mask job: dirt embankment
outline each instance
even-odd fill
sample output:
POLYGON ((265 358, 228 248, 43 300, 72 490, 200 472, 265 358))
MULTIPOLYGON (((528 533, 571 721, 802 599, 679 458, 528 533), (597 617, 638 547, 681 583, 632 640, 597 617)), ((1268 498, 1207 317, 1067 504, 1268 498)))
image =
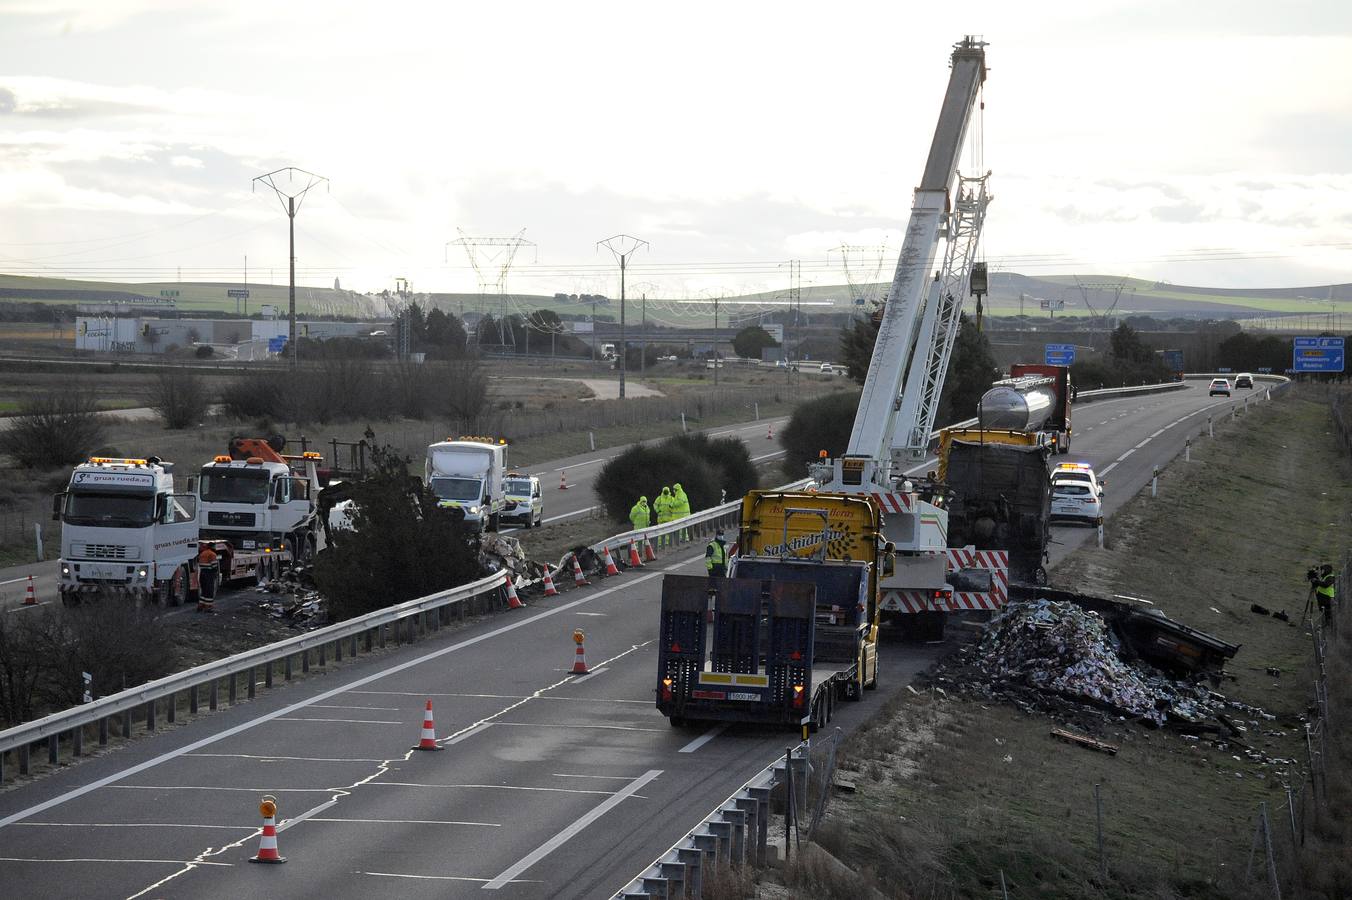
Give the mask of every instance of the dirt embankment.
MULTIPOLYGON (((1308 593, 1304 573, 1312 563, 1339 562, 1351 542, 1352 466, 1330 437, 1325 397, 1310 390, 1264 405, 1195 444, 1191 464, 1178 459, 1162 473, 1158 499, 1143 491, 1110 522, 1111 549, 1082 548, 1053 573, 1057 586, 1104 595, 1123 594, 1152 600, 1169 616, 1242 646, 1218 691, 1254 709, 1231 713, 1240 730, 1229 744, 1156 728, 1101 711, 1071 717, 1023 711, 1012 704, 936 691, 903 694, 847 743, 845 775, 861 789, 835 798, 820 840, 824 846, 890 897, 999 897, 1002 872, 1011 898, 1267 897, 1259 851, 1252 886, 1244 878, 1261 803, 1267 803, 1285 896, 1352 897, 1352 871, 1344 844, 1349 786, 1332 781, 1328 811, 1316 818, 1307 785, 1299 800, 1307 757, 1303 731, 1312 695, 1312 637, 1299 623, 1308 593), (1065 722, 1121 749, 1115 757, 1052 739, 1050 729, 1065 722), (1296 812, 1304 815, 1305 853, 1293 852, 1285 783, 1297 791, 1296 812), (1094 785, 1100 785, 1106 878, 1099 874, 1094 785), (1289 615, 1290 622, 1251 611, 1253 604, 1289 615), (1269 761, 1256 761, 1244 748, 1252 748, 1269 761)), ((1349 647, 1335 643, 1332 654, 1348 655, 1349 647)))

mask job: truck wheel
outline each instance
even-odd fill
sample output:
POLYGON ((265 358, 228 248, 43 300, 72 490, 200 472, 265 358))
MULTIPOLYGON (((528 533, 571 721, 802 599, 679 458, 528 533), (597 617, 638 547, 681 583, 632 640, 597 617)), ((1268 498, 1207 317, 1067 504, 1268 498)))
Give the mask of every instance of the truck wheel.
POLYGON ((1063 455, 1068 454, 1070 449, 1070 437, 1067 433, 1060 443, 1059 452, 1063 455))
POLYGON ((78 591, 65 589, 64 588, 59 591, 61 601, 63 606, 69 608, 78 606, 80 602, 80 597, 78 591))
POLYGON ((543 520, 543 514, 541 511, 536 517, 533 523, 533 527, 538 528, 542 526, 543 520))
POLYGON ((1038 566, 1034 572, 1034 583, 1040 586, 1046 586, 1049 582, 1047 571, 1043 566, 1038 566))
POLYGON ((875 658, 873 674, 872 680, 865 683, 864 688, 871 691, 877 689, 879 685, 879 661, 875 658))

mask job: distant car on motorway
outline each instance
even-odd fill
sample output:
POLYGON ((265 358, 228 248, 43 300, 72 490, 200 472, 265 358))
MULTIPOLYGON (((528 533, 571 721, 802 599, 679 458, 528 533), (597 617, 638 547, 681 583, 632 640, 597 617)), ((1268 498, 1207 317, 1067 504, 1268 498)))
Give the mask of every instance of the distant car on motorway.
POLYGON ((1234 383, 1234 388, 1247 388, 1251 389, 1254 387, 1253 376, 1249 373, 1240 373, 1236 375, 1234 383))
POLYGON ((1222 395, 1229 397, 1233 394, 1230 382, 1225 378, 1215 378, 1210 382, 1209 391, 1209 396, 1222 395))

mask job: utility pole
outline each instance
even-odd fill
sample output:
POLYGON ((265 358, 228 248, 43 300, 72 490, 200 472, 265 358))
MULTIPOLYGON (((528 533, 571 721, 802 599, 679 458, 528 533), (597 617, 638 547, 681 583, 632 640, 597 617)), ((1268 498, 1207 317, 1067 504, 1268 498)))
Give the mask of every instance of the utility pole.
POLYGON ((290 270, 289 293, 289 328, 288 345, 290 353, 290 366, 295 369, 298 365, 298 350, 296 338, 295 285, 295 259, 294 221, 300 206, 309 190, 321 183, 328 183, 328 178, 294 167, 285 167, 252 179, 252 189, 260 183, 274 190, 289 218, 289 262, 290 270), (284 173, 288 176, 286 188, 277 183, 276 177, 284 173), (297 189, 297 175, 304 184, 297 189))
POLYGON ((640 347, 641 351, 640 356, 640 371, 641 375, 645 373, 646 369, 646 292, 642 293, 641 310, 641 334, 640 347))
POLYGON ((596 243, 598 248, 605 246, 619 262, 621 279, 619 362, 619 398, 624 399, 626 395, 626 364, 627 350, 625 330, 625 278, 628 259, 637 251, 649 246, 647 241, 625 234, 620 234, 596 243))
POLYGON ((594 298, 591 303, 592 309, 591 319, 592 329, 592 360, 595 364, 597 360, 597 339, 596 324, 596 308, 597 304, 594 298))
POLYGON ((714 385, 717 386, 719 382, 719 361, 718 340, 719 304, 720 297, 714 297, 714 329, 713 338, 714 376, 714 385))

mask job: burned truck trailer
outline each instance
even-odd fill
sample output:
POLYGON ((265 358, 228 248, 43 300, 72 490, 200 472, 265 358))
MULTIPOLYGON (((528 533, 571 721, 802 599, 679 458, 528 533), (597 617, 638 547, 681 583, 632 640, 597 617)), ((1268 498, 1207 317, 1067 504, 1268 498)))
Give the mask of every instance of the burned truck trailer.
MULTIPOLYGON (((1045 566, 1050 532, 1051 483, 1047 468, 1049 449, 1046 445, 999 441, 993 432, 981 432, 977 440, 957 439, 948 440, 943 472, 949 495, 949 547, 972 546, 979 550, 1008 550, 1011 580, 1044 585, 1047 579, 1045 566)), ((1025 436, 1011 432, 1011 439, 1023 440, 1025 436)))

